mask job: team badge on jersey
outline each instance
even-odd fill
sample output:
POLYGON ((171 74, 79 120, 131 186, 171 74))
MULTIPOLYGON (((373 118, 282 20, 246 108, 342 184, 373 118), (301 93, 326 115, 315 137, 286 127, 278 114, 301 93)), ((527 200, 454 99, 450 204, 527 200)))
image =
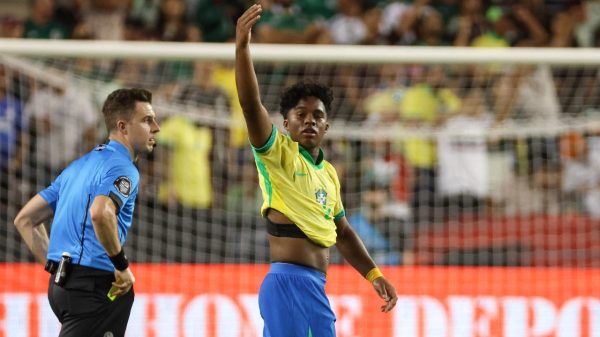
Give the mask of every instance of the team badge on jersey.
POLYGON ((119 191, 120 194, 127 198, 128 197, 130 196, 132 187, 132 184, 129 178, 125 176, 120 176, 115 180, 114 184, 115 188, 119 191))
POLYGON ((316 201, 324 206, 326 206, 327 198, 327 193, 326 191, 322 189, 318 189, 315 194, 316 198, 316 201))

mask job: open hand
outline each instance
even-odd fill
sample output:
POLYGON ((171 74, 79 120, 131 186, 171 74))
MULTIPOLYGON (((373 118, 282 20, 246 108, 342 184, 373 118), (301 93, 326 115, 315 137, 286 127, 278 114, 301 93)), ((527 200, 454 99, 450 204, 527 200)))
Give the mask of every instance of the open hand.
POLYGON ((372 284, 377 293, 386 303, 381 306, 381 312, 388 312, 392 310, 395 306, 398 299, 396 291, 393 285, 383 277, 378 277, 380 278, 375 279, 372 284))
POLYGON ((248 45, 250 41, 251 35, 251 30, 254 25, 260 18, 260 13, 262 13, 262 6, 259 4, 255 4, 250 7, 238 18, 236 28, 236 47, 244 47, 248 45))

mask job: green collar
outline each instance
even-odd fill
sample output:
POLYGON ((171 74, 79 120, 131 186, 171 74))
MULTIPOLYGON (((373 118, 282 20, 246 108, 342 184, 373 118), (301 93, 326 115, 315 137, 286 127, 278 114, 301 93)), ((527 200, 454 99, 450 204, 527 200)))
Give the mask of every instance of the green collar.
POLYGON ((324 159, 324 153, 321 148, 320 150, 319 148, 319 154, 316 162, 314 162, 312 157, 310 153, 304 148, 299 144, 298 143, 300 153, 313 167, 318 169, 322 169, 324 165, 323 163, 324 159))

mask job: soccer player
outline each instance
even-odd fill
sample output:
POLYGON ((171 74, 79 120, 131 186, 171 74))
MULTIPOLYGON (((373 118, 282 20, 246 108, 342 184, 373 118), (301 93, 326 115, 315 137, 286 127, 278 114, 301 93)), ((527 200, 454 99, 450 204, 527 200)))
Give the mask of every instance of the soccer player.
POLYGON ((46 263, 46 269, 51 275, 48 291, 50 306, 62 325, 59 337, 96 336, 124 336, 134 298, 133 286, 135 279, 122 248, 132 223, 135 200, 137 195, 140 175, 134 163, 140 153, 150 152, 154 149, 156 133, 160 131, 151 103, 152 93, 143 89, 118 89, 108 96, 102 109, 109 136, 109 142, 98 146, 90 152, 70 164, 50 185, 27 202, 15 218, 15 224, 21 236, 37 260, 46 263), (43 223, 54 216, 49 239, 43 223))
POLYGON ((287 336, 335 336, 335 317, 324 291, 325 279, 329 258, 329 247, 335 244, 346 260, 361 274, 371 282, 376 292, 385 302, 381 307, 382 312, 388 312, 395 306, 397 299, 396 290, 383 275, 369 255, 360 239, 346 220, 340 194, 340 185, 335 168, 325 160, 320 144, 329 127, 327 117, 332 99, 331 89, 317 84, 296 83, 282 94, 280 108, 284 118, 283 124, 288 135, 281 134, 273 125, 265 108, 262 104, 249 49, 252 28, 259 19, 262 9, 260 5, 254 4, 238 19, 236 31, 236 84, 259 174, 259 181, 264 200, 261 211, 266 220, 270 250, 271 267, 260 288, 259 295, 259 308, 265 324, 264 335, 276 337, 287 336))

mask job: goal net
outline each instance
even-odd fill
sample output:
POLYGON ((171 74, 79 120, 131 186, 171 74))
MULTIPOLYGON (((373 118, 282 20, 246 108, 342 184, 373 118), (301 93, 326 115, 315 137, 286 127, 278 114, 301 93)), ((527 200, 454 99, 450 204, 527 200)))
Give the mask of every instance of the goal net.
MULTIPOLYGON (((317 81, 332 87, 335 96, 328 118, 331 126, 323 146, 325 157, 338 169, 346 215, 374 259, 399 290, 400 300, 393 314, 378 313, 379 300, 368 283, 333 248, 327 289, 336 315, 338 336, 600 336, 600 139, 600 51, 581 49, 496 49, 253 45, 252 49, 263 102, 280 130, 279 95, 285 87, 298 81, 317 81)), ((142 87, 150 90, 161 127, 155 152, 138 160, 141 177, 133 228, 125 245, 136 275, 136 299, 127 336, 261 336, 262 323, 257 308, 257 290, 269 264, 265 224, 259 213, 261 199, 256 168, 237 95, 233 67, 234 47, 230 44, 192 44, 0 40, 0 217, 5 225, 0 228, 0 336, 55 336, 58 325, 45 300, 46 275, 27 250, 11 222, 22 205, 53 180, 69 162, 107 139, 99 108, 110 91, 120 87, 142 87)))

